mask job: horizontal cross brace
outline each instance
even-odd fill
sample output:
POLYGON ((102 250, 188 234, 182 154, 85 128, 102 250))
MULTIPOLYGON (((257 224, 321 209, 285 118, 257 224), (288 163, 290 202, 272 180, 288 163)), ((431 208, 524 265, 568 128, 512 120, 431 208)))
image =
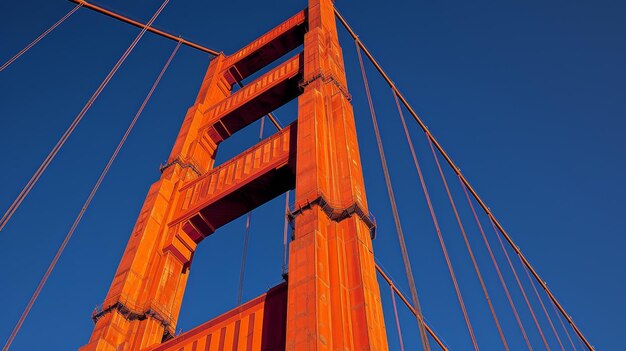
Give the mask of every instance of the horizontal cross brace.
POLYGON ((180 190, 181 199, 176 206, 176 213, 175 218, 169 225, 173 227, 182 224, 182 229, 196 244, 205 237, 213 233, 216 229, 279 195, 293 188, 295 184, 296 124, 291 124, 279 132, 214 169, 182 186, 180 190))

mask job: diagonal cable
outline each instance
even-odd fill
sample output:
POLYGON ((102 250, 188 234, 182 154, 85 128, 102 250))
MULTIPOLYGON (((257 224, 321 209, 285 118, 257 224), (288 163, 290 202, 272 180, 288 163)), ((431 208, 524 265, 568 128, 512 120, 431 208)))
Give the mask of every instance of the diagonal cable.
POLYGON ((389 285, 394 313, 395 321, 398 335, 400 350, 404 351, 404 345, 403 341, 401 328, 399 320, 398 312, 395 297, 395 292, 392 286, 390 285, 389 285))
POLYGON ((523 266, 525 272, 528 278, 534 292, 539 302, 553 332, 557 340, 562 351, 565 351, 564 347, 560 338, 558 334, 550 316, 540 295, 530 274, 527 269, 523 266))
POLYGON ((396 93, 403 104, 419 126, 430 138, 437 149, 454 172, 458 175, 478 204, 491 219, 511 248, 516 252, 537 282, 545 292, 563 317, 572 328, 579 340, 583 345, 583 349, 594 350, 594 348, 581 331, 550 289, 518 247, 499 221, 495 217, 487 205, 473 188, 467 179, 461 172, 459 168, 442 146, 435 138, 428 128, 403 95, 398 89, 391 79, 358 36, 340 13, 335 9, 335 16, 344 27, 376 69, 387 83, 396 93))
POLYGON ((35 45, 51 32, 55 29, 67 19, 83 5, 79 3, 71 10, 58 21, 45 31, 38 37, 21 50, 1 66, 0 67, 0 72, 4 70, 16 60, 24 54, 35 45))
POLYGON ((531 351, 533 350, 526 332, 520 318, 516 307, 496 259, 490 244, 487 238, 482 225, 479 219, 476 211, 464 183, 459 179, 460 181, 469 205, 474 217, 484 242, 486 246, 490 256, 493 265, 497 273, 500 282, 503 289, 505 293, 509 304, 514 314, 514 316, 523 336, 523 337, 528 348, 531 351))
POLYGON ((100 186, 131 132, 152 95, 175 55, 180 47, 180 41, 170 56, 141 105, 109 160, 104 168, 85 202, 58 250, 39 283, 11 334, 3 347, 3 351, 8 351, 16 336, 37 299, 61 256, 79 224, 83 216, 97 192, 100 186))
POLYGON ((47 156, 17 197, 6 211, 0 220, 0 231, 4 228, 12 216, 29 193, 57 154, 91 107, 97 98, 136 46, 139 41, 146 32, 147 28, 153 23, 165 7, 170 0, 164 0, 163 3, 126 50, 111 70, 103 81, 90 98, 51 151, 47 156))
MULTIPOLYGON (((573 351, 578 351, 578 349, 574 343, 568 330, 566 326, 561 317, 561 315, 557 309, 552 301, 549 302, 552 307, 559 320, 562 327, 565 332, 568 339, 568 340, 572 346, 573 351)), ((583 348, 584 350, 584 345, 583 348)))
POLYGON ((550 348, 548 344, 542 329, 537 319, 536 315, 532 306, 523 287, 516 270, 513 264, 507 251, 494 223, 493 224, 493 220, 491 223, 503 251, 519 288, 521 292, 527 306, 530 312, 535 325, 537 328, 546 349, 550 351, 550 348))
POLYGON ((360 48, 358 44, 358 38, 355 42, 363 79, 376 139, 387 190, 389 197, 395 225, 400 245, 403 262, 407 278, 409 284, 414 307, 416 311, 418 324, 422 344, 424 351, 430 351, 429 341, 427 336, 414 278, 404 236, 402 229, 396 202, 390 178, 389 172, 375 112, 367 78, 363 62, 360 48))

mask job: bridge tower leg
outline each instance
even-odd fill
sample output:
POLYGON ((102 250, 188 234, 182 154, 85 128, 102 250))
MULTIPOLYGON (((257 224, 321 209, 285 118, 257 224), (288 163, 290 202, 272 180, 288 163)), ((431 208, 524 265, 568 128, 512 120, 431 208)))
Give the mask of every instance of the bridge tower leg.
POLYGON ((296 180, 296 208, 304 207, 309 203, 317 203, 311 209, 302 211, 295 219, 295 234, 290 246, 287 328, 287 350, 383 350, 388 348, 370 235, 370 223, 355 213, 368 213, 353 112, 348 93, 341 49, 338 40, 332 0, 311 0, 309 4, 308 15, 309 29, 304 38, 304 90, 298 101, 298 146, 296 180), (339 213, 345 209, 356 209, 351 216, 333 218, 331 213, 339 213))
POLYGON ((193 253, 197 244, 185 236, 169 236, 168 223, 174 215, 173 204, 177 202, 180 195, 179 189, 181 185, 213 167, 217 145, 200 130, 203 120, 202 110, 231 94, 218 74, 224 61, 223 55, 212 60, 195 103, 188 111, 166 166, 162 171, 161 179, 151 186, 101 310, 95 312, 93 317, 96 324, 89 343, 79 350, 139 350, 173 336, 193 253))
POLYGON ((188 111, 172 152, 159 180, 150 189, 102 308, 94 312, 95 327, 89 342, 80 351, 115 351, 138 350, 162 351, 239 350, 388 350, 386 333, 372 250, 373 222, 368 210, 353 112, 347 87, 342 54, 338 39, 332 0, 309 0, 309 7, 292 17, 232 55, 220 55, 211 61, 195 103, 188 111), (242 305, 179 336, 174 333, 193 256, 198 244, 223 225, 291 189, 295 189, 296 199, 291 215, 294 233, 290 248, 288 282, 272 289, 267 293, 242 305), (221 165, 214 165, 218 144, 269 112, 298 97, 298 120, 277 133, 221 165), (236 91, 233 87, 302 45, 303 50, 236 91))

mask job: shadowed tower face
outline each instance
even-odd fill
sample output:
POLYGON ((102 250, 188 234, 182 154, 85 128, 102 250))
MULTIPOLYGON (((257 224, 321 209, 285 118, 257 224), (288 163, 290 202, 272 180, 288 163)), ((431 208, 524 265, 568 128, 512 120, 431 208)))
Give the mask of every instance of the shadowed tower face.
POLYGON ((307 8, 230 56, 220 55, 211 61, 195 103, 188 111, 162 176, 150 189, 102 308, 94 313, 95 327, 89 342, 79 350, 186 350, 388 350, 387 341, 372 250, 371 234, 374 226, 369 216, 353 113, 347 86, 341 49, 338 42, 333 3, 329 0, 310 0, 307 8), (295 187, 296 200, 291 219, 295 229, 290 248, 288 281, 241 306, 176 337, 174 333, 194 252, 201 241, 225 224, 295 187), (219 144, 239 130, 296 97, 298 101, 298 119, 290 125, 216 168, 214 162, 219 144), (281 57, 283 62, 235 92, 232 87, 281 57), (302 45, 303 50, 292 57, 282 57, 302 45))

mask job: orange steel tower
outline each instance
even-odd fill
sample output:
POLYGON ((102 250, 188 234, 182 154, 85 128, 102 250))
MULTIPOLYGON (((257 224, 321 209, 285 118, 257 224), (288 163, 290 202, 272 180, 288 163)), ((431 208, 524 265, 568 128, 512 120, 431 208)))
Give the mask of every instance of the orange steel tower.
POLYGON ((352 106, 347 88, 341 49, 338 40, 332 0, 310 0, 308 7, 232 55, 218 55, 210 64, 194 105, 189 109, 161 177, 150 189, 102 308, 94 312, 95 327, 88 344, 79 349, 84 351, 157 350, 388 350, 387 340, 371 242, 374 224, 368 211, 352 106), (223 225, 295 187, 295 206, 289 215, 295 231, 290 245, 288 282, 272 288, 265 294, 183 334, 173 336, 196 245, 223 225), (218 145, 234 133, 294 98, 298 98, 298 119, 289 126, 221 165, 214 165, 218 145), (303 50, 236 91, 233 86, 302 45, 303 50))

